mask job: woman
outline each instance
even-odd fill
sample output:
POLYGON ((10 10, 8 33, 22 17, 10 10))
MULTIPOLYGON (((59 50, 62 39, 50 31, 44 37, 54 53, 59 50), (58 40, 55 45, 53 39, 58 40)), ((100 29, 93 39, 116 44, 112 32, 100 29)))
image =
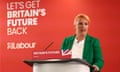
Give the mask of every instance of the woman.
POLYGON ((81 71, 79 72, 90 72, 94 71, 96 72, 100 71, 103 66, 104 62, 103 60, 102 53, 99 41, 98 39, 93 37, 88 34, 88 31, 90 20, 88 16, 84 14, 79 14, 75 17, 74 21, 75 33, 76 34, 65 38, 62 45, 62 51, 70 50, 72 53, 72 58, 79 58, 85 60, 89 63, 92 64, 94 68, 89 68, 89 67, 85 65, 81 65, 81 71))

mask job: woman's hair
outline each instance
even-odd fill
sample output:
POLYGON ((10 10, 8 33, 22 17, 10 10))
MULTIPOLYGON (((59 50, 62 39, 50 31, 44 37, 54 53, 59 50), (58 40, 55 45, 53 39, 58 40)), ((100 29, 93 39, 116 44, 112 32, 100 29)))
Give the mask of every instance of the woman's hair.
POLYGON ((77 14, 74 19, 74 24, 76 20, 80 19, 84 19, 88 21, 89 23, 90 21, 90 19, 88 15, 82 13, 78 14, 77 14))

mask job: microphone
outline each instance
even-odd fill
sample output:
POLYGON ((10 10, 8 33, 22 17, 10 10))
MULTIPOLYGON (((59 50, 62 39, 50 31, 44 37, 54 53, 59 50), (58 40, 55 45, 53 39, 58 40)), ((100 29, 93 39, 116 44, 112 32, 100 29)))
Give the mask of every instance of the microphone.
POLYGON ((44 50, 47 50, 54 42, 52 42, 46 47, 45 48, 44 50))

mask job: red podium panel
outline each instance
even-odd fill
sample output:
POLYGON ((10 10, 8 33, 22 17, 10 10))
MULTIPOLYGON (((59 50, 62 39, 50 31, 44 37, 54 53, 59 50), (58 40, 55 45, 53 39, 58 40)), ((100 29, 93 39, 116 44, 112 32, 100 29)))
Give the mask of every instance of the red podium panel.
POLYGON ((33 60, 41 60, 54 59, 71 59, 71 53, 68 54, 69 51, 55 50, 45 50, 41 51, 33 51, 33 60))

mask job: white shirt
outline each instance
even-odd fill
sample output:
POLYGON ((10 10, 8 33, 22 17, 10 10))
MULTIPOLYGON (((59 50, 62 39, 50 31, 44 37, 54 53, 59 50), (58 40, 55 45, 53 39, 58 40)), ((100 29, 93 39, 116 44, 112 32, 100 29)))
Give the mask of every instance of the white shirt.
MULTIPOLYGON (((73 43, 72 50, 72 58, 77 58, 84 59, 82 58, 83 56, 83 52, 84 44, 85 40, 79 41, 79 43, 75 37, 75 39, 73 43)), ((80 68, 80 72, 90 72, 90 68, 86 65, 81 64, 80 68)))

